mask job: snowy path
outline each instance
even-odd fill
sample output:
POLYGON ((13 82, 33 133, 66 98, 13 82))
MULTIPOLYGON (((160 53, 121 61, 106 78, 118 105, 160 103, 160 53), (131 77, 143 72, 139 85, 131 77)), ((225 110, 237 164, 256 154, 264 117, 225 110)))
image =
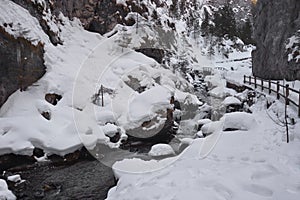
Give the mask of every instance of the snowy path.
POLYGON ((268 116, 265 109, 265 101, 260 101, 251 109, 258 125, 247 131, 223 132, 217 132, 210 136, 204 139, 198 139, 181 155, 176 158, 171 158, 160 162, 154 161, 144 161, 136 159, 130 159, 119 162, 114 165, 115 172, 119 178, 117 186, 110 190, 108 200, 117 199, 147 199, 151 200, 156 199, 170 200, 193 199, 197 200, 202 199, 287 199, 289 200, 298 199, 300 194, 300 170, 299 166, 300 160, 300 131, 299 119, 296 125, 292 129, 292 140, 288 145, 285 140, 285 133, 283 128, 275 124, 268 116), (210 150, 212 150, 206 158, 200 157, 210 150), (215 148, 211 148, 216 140, 217 142, 215 148), (148 172, 154 169, 161 169, 154 172, 148 172))

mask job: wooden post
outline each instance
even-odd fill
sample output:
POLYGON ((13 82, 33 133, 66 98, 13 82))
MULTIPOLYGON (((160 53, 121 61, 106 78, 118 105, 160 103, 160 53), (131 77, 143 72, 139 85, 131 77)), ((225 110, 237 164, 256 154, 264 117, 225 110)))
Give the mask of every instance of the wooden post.
POLYGON ((269 93, 270 95, 272 91, 271 86, 271 81, 270 78, 268 84, 269 82, 269 87, 268 85, 269 89, 269 93))
POLYGON ((277 99, 280 99, 280 93, 279 95, 280 89, 280 85, 278 80, 277 82, 277 99))
POLYGON ((286 96, 285 94, 286 98, 286 105, 289 105, 289 97, 288 99, 289 93, 289 84, 286 84, 286 96))
POLYGON ((254 76, 254 80, 255 90, 257 87, 257 80, 256 76, 254 76))
POLYGON ((244 85, 246 82, 246 75, 244 75, 244 85))
POLYGON ((102 107, 104 107, 104 94, 102 93, 104 93, 103 89, 103 85, 101 85, 101 95, 102 99, 101 97, 102 101, 102 107))
POLYGON ((261 88, 263 92, 264 88, 264 84, 263 86, 264 82, 262 78, 261 80, 261 88))
POLYGON ((298 109, 298 116, 300 119, 300 89, 299 91, 299 96, 298 109))
POLYGON ((251 76, 249 76, 249 85, 251 85, 251 76))

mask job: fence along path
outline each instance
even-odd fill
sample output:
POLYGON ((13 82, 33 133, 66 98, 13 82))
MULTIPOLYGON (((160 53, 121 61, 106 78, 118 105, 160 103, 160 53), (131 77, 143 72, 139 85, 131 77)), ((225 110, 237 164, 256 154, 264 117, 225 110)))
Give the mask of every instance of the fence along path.
POLYGON ((279 81, 274 81, 261 79, 257 77, 249 76, 244 75, 244 84, 254 85, 255 90, 256 89, 260 87, 263 92, 265 91, 272 95, 272 93, 276 94, 277 99, 280 99, 281 97, 285 99, 285 103, 288 105, 292 104, 297 107, 298 111, 298 117, 300 117, 300 89, 299 91, 294 89, 289 86, 289 84, 283 85, 282 83, 281 85, 279 81))

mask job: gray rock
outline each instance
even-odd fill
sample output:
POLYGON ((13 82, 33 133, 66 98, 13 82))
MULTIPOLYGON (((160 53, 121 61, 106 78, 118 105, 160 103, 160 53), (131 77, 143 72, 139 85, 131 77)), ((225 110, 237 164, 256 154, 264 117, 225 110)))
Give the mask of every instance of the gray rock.
POLYGON ((286 79, 291 80, 300 79, 300 62, 297 63, 295 60, 288 62, 288 53, 286 49, 286 45, 290 37, 296 34, 300 27, 300 5, 299 0, 259 0, 253 9, 254 19, 254 38, 257 44, 257 49, 252 53, 253 59, 253 74, 256 76, 267 79, 286 79))

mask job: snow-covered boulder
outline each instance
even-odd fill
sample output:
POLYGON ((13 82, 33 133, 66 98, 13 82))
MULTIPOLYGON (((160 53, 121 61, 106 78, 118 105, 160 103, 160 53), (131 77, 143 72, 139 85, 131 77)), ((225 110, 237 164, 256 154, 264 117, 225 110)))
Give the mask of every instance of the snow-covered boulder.
POLYGON ((209 123, 213 122, 209 119, 201 119, 199 120, 198 120, 197 124, 200 125, 204 125, 208 123, 209 123))
POLYGON ((9 176, 7 179, 12 182, 20 182, 21 180, 21 176, 17 174, 15 175, 9 176))
POLYGON ((6 200, 15 200, 16 198, 14 194, 9 190, 8 191, 8 187, 6 183, 3 179, 0 179, 0 199, 3 200, 1 199, 6 200))
POLYGON ((202 126, 201 131, 202 131, 202 135, 205 136, 209 135, 222 129, 222 121, 213 121, 215 122, 208 123, 202 126))
POLYGON ((232 113, 228 113, 224 115, 222 119, 223 119, 224 123, 223 126, 223 130, 242 130, 246 131, 256 127, 257 125, 257 123, 253 115, 248 113, 240 112, 236 112, 232 113))
POLYGON ((226 97, 222 103, 222 104, 226 106, 233 105, 241 105, 242 103, 238 98, 231 96, 227 97, 226 97))
POLYGON ((106 136, 111 137, 115 136, 116 134, 120 132, 120 128, 113 124, 109 123, 104 126, 102 128, 103 131, 106 136))
POLYGON ((235 90, 227 88, 223 86, 220 86, 216 87, 207 93, 211 96, 218 98, 222 98, 228 96, 232 96, 236 94, 237 92, 235 90))
POLYGON ((153 146, 152 145, 150 152, 148 154, 153 157, 163 156, 174 155, 175 155, 175 153, 173 149, 170 145, 166 144, 157 144, 153 146))

